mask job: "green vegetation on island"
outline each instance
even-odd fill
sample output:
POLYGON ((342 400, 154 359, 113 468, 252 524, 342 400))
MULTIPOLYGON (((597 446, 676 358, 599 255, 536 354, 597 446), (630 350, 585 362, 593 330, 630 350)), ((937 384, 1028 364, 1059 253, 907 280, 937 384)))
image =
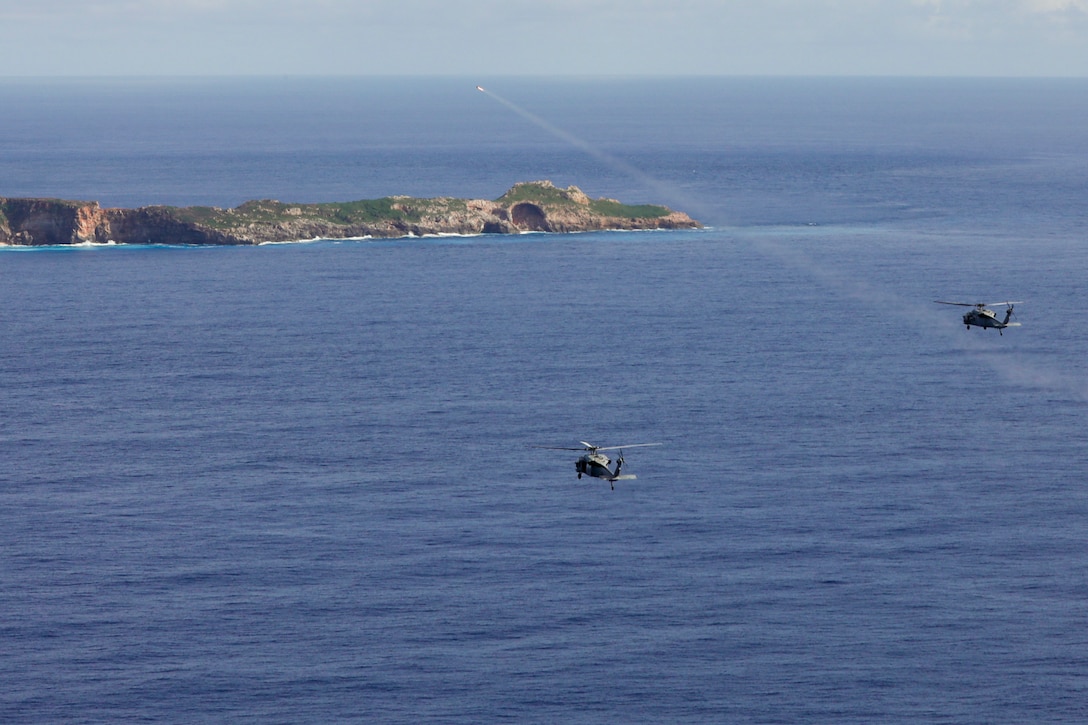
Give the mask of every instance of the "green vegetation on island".
POLYGON ((0 199, 0 243, 32 245, 98 242, 181 244, 253 244, 323 238, 423 236, 445 234, 510 234, 532 231, 557 233, 619 229, 695 228, 700 225, 685 214, 657 205, 628 205, 612 199, 590 199, 578 187, 559 188, 547 181, 519 183, 496 200, 394 196, 349 202, 300 204, 268 200, 248 201, 234 208, 153 206, 130 209, 101 209, 97 203, 39 199, 0 199))

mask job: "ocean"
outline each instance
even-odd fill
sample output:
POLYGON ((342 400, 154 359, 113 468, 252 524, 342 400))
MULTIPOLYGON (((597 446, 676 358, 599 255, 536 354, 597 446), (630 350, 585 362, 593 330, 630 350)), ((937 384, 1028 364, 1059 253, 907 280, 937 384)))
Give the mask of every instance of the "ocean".
POLYGON ((13 722, 1021 723, 1088 720, 1088 333, 1088 81, 1081 79, 500 78, 16 79, 0 80, 0 196, 51 196, 120 205, 235 205, 252 198, 311 203, 405 195, 497 198, 516 182, 543 179, 628 203, 665 203, 705 222, 704 230, 332 241, 226 248, 156 246, 0 249, 0 721, 13 722), (623 453, 635 481, 578 480, 574 465, 580 440, 606 447, 661 442, 623 453), (965 330, 957 309, 933 301, 1015 303, 1016 329, 965 330), (477 83, 526 112, 521 115, 474 88, 477 83))

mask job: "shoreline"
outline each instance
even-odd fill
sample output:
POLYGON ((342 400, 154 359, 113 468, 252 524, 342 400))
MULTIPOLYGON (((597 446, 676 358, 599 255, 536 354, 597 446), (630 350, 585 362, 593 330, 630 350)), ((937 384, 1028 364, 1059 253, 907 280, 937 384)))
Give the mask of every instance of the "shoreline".
POLYGON ((420 235, 410 234, 400 236, 318 237, 277 241, 268 241, 245 245, 172 244, 168 243, 124 243, 113 240, 102 242, 90 241, 68 244, 35 245, 15 244, 0 241, 0 252, 20 252, 113 249, 148 249, 152 248, 175 249, 226 248, 244 246, 259 247, 296 246, 309 244, 351 242, 360 244, 370 242, 381 243, 451 239, 463 239, 470 240, 490 237, 497 239, 526 236, 556 237, 598 233, 607 234, 646 233, 678 231, 705 231, 714 227, 699 226, 687 228, 609 229, 599 229, 558 232, 524 231, 507 234, 479 233, 437 233, 420 235))
POLYGON ((663 206, 646 204, 628 205, 613 199, 590 199, 574 185, 561 190, 548 181, 518 183, 497 200, 444 197, 425 199, 404 196, 336 203, 292 204, 271 200, 248 201, 234 208, 149 206, 132 209, 102 209, 98 203, 52 199, 0 199, 0 244, 15 246, 72 246, 86 243, 108 245, 157 244, 179 246, 254 245, 324 239, 379 239, 436 236, 506 235, 539 232, 549 233, 702 228, 702 224, 685 214, 663 206))

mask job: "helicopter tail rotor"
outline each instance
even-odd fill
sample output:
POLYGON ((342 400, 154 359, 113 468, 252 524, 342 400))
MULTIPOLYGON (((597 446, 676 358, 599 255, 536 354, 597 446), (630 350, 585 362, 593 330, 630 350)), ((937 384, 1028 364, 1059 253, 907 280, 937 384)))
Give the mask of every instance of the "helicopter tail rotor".
POLYGON ((614 490, 614 482, 621 478, 621 473, 624 463, 624 459, 622 451, 621 449, 616 462, 616 468, 614 474, 609 477, 609 481, 611 489, 614 490))

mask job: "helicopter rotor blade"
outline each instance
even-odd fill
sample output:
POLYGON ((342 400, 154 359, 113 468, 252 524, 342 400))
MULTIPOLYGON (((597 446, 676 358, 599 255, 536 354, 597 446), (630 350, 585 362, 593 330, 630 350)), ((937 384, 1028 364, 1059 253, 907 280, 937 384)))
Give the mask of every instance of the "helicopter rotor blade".
POLYGON ((1005 305, 1023 304, 1021 301, 1007 301, 987 303, 966 303, 935 300, 935 303, 957 306, 976 307, 983 307, 1005 305))
POLYGON ((552 450, 587 451, 591 452, 602 451, 619 450, 625 448, 647 447, 665 445, 662 443, 654 443, 632 444, 618 446, 600 447, 584 441, 580 441, 582 447, 545 446, 533 445, 532 448, 552 450))

